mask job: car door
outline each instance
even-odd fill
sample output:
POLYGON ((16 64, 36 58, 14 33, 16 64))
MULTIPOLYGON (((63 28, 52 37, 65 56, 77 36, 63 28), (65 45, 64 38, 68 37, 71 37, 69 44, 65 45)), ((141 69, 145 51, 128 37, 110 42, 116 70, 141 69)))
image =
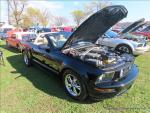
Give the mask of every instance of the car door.
POLYGON ((58 58, 59 55, 57 55, 57 51, 51 51, 50 49, 49 53, 47 50, 43 55, 44 59, 44 63, 48 68, 57 73, 57 70, 59 70, 59 66, 60 62, 58 58))
POLYGON ((43 58, 44 59, 43 57, 46 51, 45 52, 45 47, 48 46, 48 40, 44 37, 40 36, 38 37, 37 37, 33 45, 33 48, 31 49, 33 58, 38 61, 42 63, 44 62, 43 58))
POLYGON ((11 46, 16 47, 16 34, 12 34, 11 37, 8 38, 8 42, 11 46))
POLYGON ((51 43, 49 41, 46 37, 38 37, 39 40, 43 40, 42 43, 36 39, 35 42, 36 43, 38 43, 37 46, 32 49, 32 53, 35 60, 41 63, 42 67, 43 65, 44 67, 56 72, 57 72, 58 68, 58 64, 59 64, 58 60, 56 60, 55 53, 56 52, 52 51, 51 43))

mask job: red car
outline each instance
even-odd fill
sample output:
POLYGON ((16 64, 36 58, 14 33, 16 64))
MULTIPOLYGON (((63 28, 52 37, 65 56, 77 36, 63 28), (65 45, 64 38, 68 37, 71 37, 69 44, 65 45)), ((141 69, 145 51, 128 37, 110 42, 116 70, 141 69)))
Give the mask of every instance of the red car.
POLYGON ((147 27, 140 31, 132 33, 135 34, 140 34, 148 37, 148 38, 150 42, 150 26, 147 26, 147 27))
POLYGON ((21 48, 20 48, 23 41, 27 41, 32 40, 36 38, 36 34, 32 32, 16 32, 14 33, 6 39, 6 45, 9 47, 13 47, 18 49, 21 50, 21 48))

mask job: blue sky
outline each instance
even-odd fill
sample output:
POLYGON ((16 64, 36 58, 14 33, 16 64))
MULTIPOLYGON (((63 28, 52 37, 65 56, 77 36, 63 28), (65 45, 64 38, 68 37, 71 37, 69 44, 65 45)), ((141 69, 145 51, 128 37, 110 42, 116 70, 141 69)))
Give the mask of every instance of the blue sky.
MULTIPOLYGON (((69 23, 72 24, 74 24, 73 19, 71 15, 71 12, 76 9, 83 9, 84 5, 89 3, 92 1, 84 0, 65 0, 55 0, 57 1, 51 0, 31 0, 28 2, 28 6, 36 7, 37 8, 41 9, 48 8, 51 12, 52 14, 57 15, 64 16, 69 19, 69 23)), ((134 21, 136 20, 144 17, 146 20, 150 21, 150 1, 148 0, 121 0, 109 0, 110 3, 111 1, 113 5, 124 5, 128 10, 128 14, 127 18, 126 18, 121 21, 134 21)), ((6 21, 7 23, 7 7, 6 0, 0 0, 0 21, 6 21)))

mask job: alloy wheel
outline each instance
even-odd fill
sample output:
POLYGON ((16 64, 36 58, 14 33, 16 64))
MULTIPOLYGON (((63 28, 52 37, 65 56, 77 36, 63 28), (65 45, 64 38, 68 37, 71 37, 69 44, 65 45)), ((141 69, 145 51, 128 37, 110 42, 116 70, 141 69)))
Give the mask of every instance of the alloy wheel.
POLYGON ((68 74, 67 76, 66 74, 65 81, 65 86, 67 90, 71 95, 76 97, 80 95, 81 91, 81 86, 76 76, 72 75, 73 74, 68 74))
POLYGON ((121 46, 117 49, 120 51, 127 52, 125 53, 130 53, 130 51, 128 47, 124 46, 121 46))
POLYGON ((24 61, 27 66, 29 63, 28 57, 27 54, 24 54, 24 61))

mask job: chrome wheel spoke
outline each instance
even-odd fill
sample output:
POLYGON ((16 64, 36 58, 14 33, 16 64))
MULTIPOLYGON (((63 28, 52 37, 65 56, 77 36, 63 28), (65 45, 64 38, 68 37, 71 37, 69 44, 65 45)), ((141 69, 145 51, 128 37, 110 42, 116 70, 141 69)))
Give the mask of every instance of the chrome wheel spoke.
POLYGON ((78 85, 74 86, 77 88, 75 89, 81 90, 81 87, 78 85))
POLYGON ((28 64, 28 59, 26 53, 24 56, 24 60, 25 64, 28 64))
POLYGON ((73 86, 69 83, 66 83, 66 84, 69 88, 73 86))
POLYGON ((77 81, 77 79, 75 78, 73 78, 73 82, 76 83, 77 81))
POLYGON ((72 83, 72 80, 70 76, 67 78, 69 83, 72 83))
POLYGON ((120 47, 119 50, 121 50, 121 51, 129 53, 129 51, 127 47, 120 47))
POLYGON ((78 94, 76 88, 77 87, 73 87, 73 91, 77 96, 78 94))
POLYGON ((81 87, 79 83, 77 82, 79 82, 78 79, 73 75, 69 74, 67 75, 66 76, 65 81, 65 85, 67 90, 71 95, 76 96, 80 95, 81 91, 81 87))

